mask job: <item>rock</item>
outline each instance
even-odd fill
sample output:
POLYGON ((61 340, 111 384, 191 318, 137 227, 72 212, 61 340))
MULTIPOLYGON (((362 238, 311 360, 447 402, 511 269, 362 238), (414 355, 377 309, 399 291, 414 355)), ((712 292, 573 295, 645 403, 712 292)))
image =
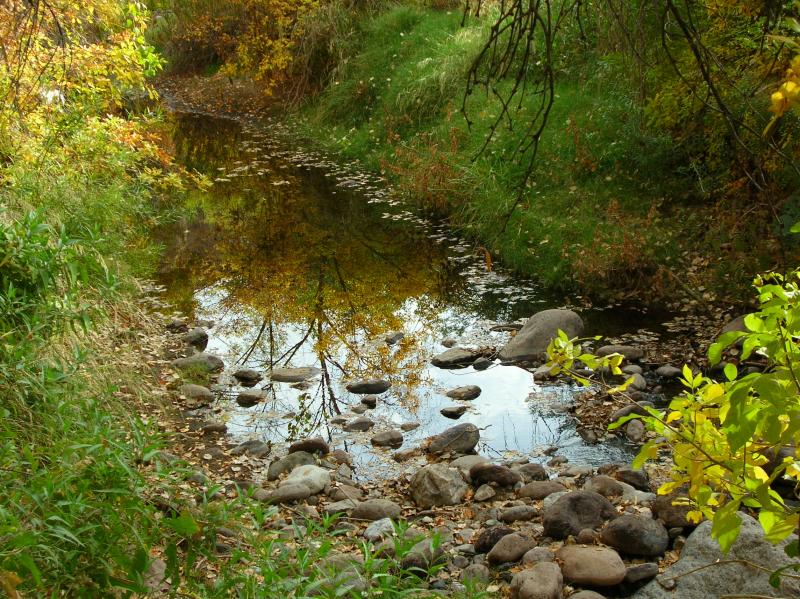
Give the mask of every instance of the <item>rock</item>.
POLYGON ((346 385, 346 389, 350 392, 356 394, 380 394, 386 392, 391 387, 391 383, 388 381, 380 379, 366 379, 352 382, 346 385))
POLYGON ((309 380, 319 375, 320 369, 315 367, 307 366, 308 367, 284 368, 273 368, 270 374, 271 380, 276 382, 297 383, 309 380))
POLYGON ((466 480, 470 483, 469 471, 474 465, 482 463, 488 463, 488 459, 482 456, 476 455, 465 455, 467 456, 462 456, 450 462, 450 466, 459 469, 466 480))
POLYGON ((660 367, 655 370, 655 374, 659 377, 663 379, 672 380, 676 379, 682 376, 682 371, 681 369, 671 365, 665 365, 660 367))
POLYGON ((272 480, 278 479, 280 475, 285 473, 290 472, 299 466, 306 465, 315 465, 316 461, 315 457, 309 453, 302 451, 298 451, 273 461, 268 468, 267 479, 272 480))
POLYGON ((534 481, 527 484, 519 489, 518 494, 521 497, 525 497, 537 500, 543 499, 554 493, 566 492, 566 487, 557 482, 547 480, 545 481, 534 481))
POLYGON ((387 345, 394 345, 405 337, 404 333, 401 331, 394 331, 388 333, 384 335, 383 340, 387 345))
POLYGON ((220 372, 224 369, 224 363, 219 357, 202 352, 191 356, 176 359, 171 362, 171 366, 176 370, 184 372, 196 372, 204 374, 210 374, 220 372))
POLYGON ((580 544, 594 544, 597 539, 598 535, 594 530, 586 528, 580 531, 575 538, 576 542, 580 544))
POLYGON ((421 425, 417 422, 405 422, 400 425, 400 429, 403 431, 408 432, 415 430, 417 428, 421 425))
POLYGON ((343 425, 347 423, 349 419, 345 416, 341 415, 333 417, 330 421, 330 423, 334 425, 343 425))
POLYGON ((613 586, 619 583, 626 577, 626 567, 622 560, 614 550, 605 547, 578 545, 565 545, 555 554, 561 565, 561 570, 565 580, 574 584, 593 586, 613 586))
POLYGON ((610 418, 610 422, 614 422, 630 414, 636 414, 644 416, 649 415, 645 407, 653 407, 652 402, 640 402, 638 403, 631 403, 613 412, 610 418))
POLYGON ((474 500, 479 502, 486 501, 492 498, 496 495, 495 489, 491 485, 485 484, 477 488, 473 496, 474 500))
POLYGON ((639 582, 651 579, 658 575, 659 571, 658 563, 643 563, 629 566, 626 571, 625 582, 631 584, 639 583, 639 582))
POLYGON ((625 374, 630 375, 639 374, 639 375, 643 374, 643 370, 641 366, 634 364, 630 364, 625 366, 620 370, 625 374))
POLYGON ((437 435, 433 436, 428 439, 427 451, 434 454, 438 454, 446 452, 461 453, 465 454, 472 452, 479 441, 480 435, 478 428, 474 424, 468 423, 464 423, 450 428, 437 435))
POLYGON ((409 487, 411 496, 416 504, 423 509, 428 509, 435 506, 456 505, 461 503, 466 493, 468 487, 458 469, 441 464, 432 464, 419 469, 412 478, 409 487))
POLYGON ((334 449, 328 454, 327 459, 335 464, 352 464, 352 457, 349 453, 344 450, 340 449, 334 449))
POLYGON ((479 357, 472 363, 472 367, 477 371, 482 371, 488 369, 493 363, 491 360, 485 357, 479 357))
POLYGON ((491 578, 491 572, 488 567, 483 564, 471 564, 462 571, 460 578, 462 582, 470 581, 479 582, 488 582, 491 578))
POLYGON ((440 546, 431 539, 423 539, 415 544, 401 560, 401 567, 405 570, 413 572, 420 575, 427 575, 428 571, 442 559, 443 552, 440 546))
POLYGON ((524 554, 536 545, 534 539, 520 533, 514 533, 504 536, 498 540, 488 553, 487 558, 488 562, 492 564, 500 564, 519 561, 524 554))
POLYGON ((393 460, 399 463, 403 462, 420 455, 420 449, 417 447, 413 447, 411 448, 407 448, 393 453, 392 456, 393 460))
POLYGON ((355 508, 358 504, 358 502, 350 499, 346 499, 327 504, 323 508, 323 512, 329 515, 349 512, 355 508))
POLYGON ((172 318, 165 326, 166 330, 170 332, 175 333, 184 332, 188 330, 188 325, 184 319, 180 318, 172 318))
POLYGON ((615 353, 624 356, 625 359, 629 361, 636 361, 641 360, 644 356, 644 350, 641 348, 628 345, 620 345, 612 344, 599 347, 595 353, 598 357, 604 357, 615 353))
POLYGON ((457 419, 461 417, 467 410, 466 406, 461 405, 459 406, 453 406, 442 408, 440 411, 441 414, 446 417, 452 419, 457 419))
POLYGON ((639 490, 647 492, 651 492, 648 474, 643 470, 634 470, 630 468, 619 468, 613 472, 613 477, 620 481, 630 485, 639 490))
POLYGON ((241 392, 237 395, 236 402, 240 407, 251 407, 266 399, 267 395, 263 390, 249 389, 241 392))
POLYGON ((498 520, 499 520, 505 523, 511 523, 517 521, 527 521, 531 520, 538 515, 538 510, 531 506, 521 505, 503 509, 498 516, 498 520))
POLYGON ((392 536, 395 532, 393 521, 389 518, 382 518, 382 519, 374 521, 367 527, 363 534, 364 538, 374 543, 392 536))
POLYGON ((568 337, 579 337, 583 334, 584 328, 583 321, 576 313, 569 310, 552 309, 539 312, 528 319, 519 331, 499 353, 499 357, 505 361, 527 361, 539 359, 546 351, 548 345, 552 339, 556 337, 559 329, 564 331, 568 337))
POLYGON ((540 562, 551 562, 555 561, 555 555, 552 550, 546 547, 534 547, 524 554, 521 561, 523 565, 529 565, 540 562))
POLYGON ((632 442, 637 443, 641 443, 645 437, 646 429, 642 421, 638 419, 635 419, 628 422, 625 428, 626 437, 632 442))
POLYGON ((606 475, 599 475, 587 480, 583 487, 584 491, 589 491, 597 493, 606 497, 615 497, 622 496, 624 490, 622 484, 618 481, 606 475))
POLYGON ((465 367, 473 363, 480 355, 479 353, 459 348, 453 348, 445 351, 432 358, 431 363, 435 366, 441 368, 454 368, 465 367))
POLYGON ((634 374, 630 376, 632 380, 628 388, 632 390, 639 391, 645 391, 648 385, 646 379, 640 374, 634 374))
POLYGON ((242 368, 244 369, 239 369, 234 372, 233 375, 236 379, 244 384, 254 385, 258 382, 263 379, 263 374, 255 369, 247 368, 242 368))
POLYGON ((365 406, 370 409, 375 409, 377 405, 377 400, 378 400, 377 396, 373 395, 366 395, 361 399, 361 403, 365 406))
POLYGON ((478 485, 489 483, 494 483, 502 487, 511 487, 522 480, 522 476, 517 472, 505 466, 489 463, 480 463, 474 465, 470 470, 470 478, 473 484, 478 485))
POLYGON ((652 518, 636 515, 624 515, 608 523, 601 533, 600 540, 605 544, 617 550, 622 554, 639 557, 653 557, 663 555, 669 545, 669 534, 664 526, 652 518))
POLYGON ((257 457, 263 457, 267 455, 271 452, 271 445, 258 440, 248 440, 238 445, 231 450, 230 454, 235 456, 239 455, 248 454, 257 457))
POLYGON ((366 405, 360 404, 359 405, 352 406, 351 411, 356 414, 363 414, 369 409, 366 405))
POLYGON ((582 530, 586 528, 596 529, 606 521, 617 517, 617 513, 613 505, 604 497, 597 493, 586 491, 575 491, 566 494, 549 506, 545 507, 543 523, 545 534, 555 539, 564 539, 571 535, 576 535, 582 530))
POLYGON ((325 455, 329 453, 330 449, 328 443, 318 436, 318 437, 309 438, 296 441, 289 446, 288 453, 290 454, 298 452, 305 452, 311 454, 318 454, 325 455))
POLYGON ((308 486, 301 484, 284 484, 270 492, 264 492, 262 488, 252 495, 255 499, 269 503, 287 503, 302 500, 308 498, 312 493, 308 486))
POLYGON ((211 404, 214 399, 213 393, 207 388, 203 386, 194 384, 184 384, 179 388, 179 393, 187 398, 194 407, 198 407, 211 404))
POLYGON ((528 483, 534 481, 544 481, 549 478, 545 469, 541 464, 533 463, 526 463, 514 469, 522 476, 524 482, 528 483))
POLYGON ((360 417, 347 422, 343 427, 345 431, 354 432, 364 432, 369 430, 375 425, 374 421, 367 417, 360 417))
POLYGON ((296 484, 304 485, 310 490, 310 494, 316 494, 321 492, 331 483, 329 470, 313 465, 302 465, 293 469, 285 480, 281 485, 296 484))
POLYGON ((569 599, 606 599, 605 596, 598 593, 594 591, 588 590, 583 590, 571 595, 569 599))
POLYGON ((661 520, 666 528, 683 527, 691 526, 687 519, 687 515, 692 508, 688 505, 673 505, 673 502, 684 496, 676 492, 671 494, 658 496, 652 504, 652 511, 655 518, 661 520))
POLYGON ((566 495, 571 491, 564 491, 553 493, 545 497, 543 501, 543 508, 546 510, 553 505, 562 497, 566 495))
POLYGON ((488 553, 502 537, 514 533, 514 529, 504 526, 494 526, 486 529, 478 536, 474 543, 476 553, 481 554, 488 553))
POLYGON ((633 595, 631 599, 662 599, 682 597, 693 598, 731 596, 748 597, 752 596, 767 597, 800 597, 800 580, 782 577, 778 588, 771 587, 769 583, 770 572, 797 561, 787 556, 784 550, 791 538, 774 545, 765 540, 763 530, 757 520, 739 512, 742 522, 740 534, 727 555, 722 553, 717 542, 711 537, 711 522, 702 522, 687 539, 679 560, 664 572, 633 595), (761 566, 763 570, 751 567, 735 560, 743 560, 761 566), (718 561, 724 562, 710 567, 704 567, 718 561))
POLYGON ((331 499, 335 501, 340 501, 348 499, 355 501, 360 501, 363 497, 363 491, 359 488, 340 483, 337 486, 330 489, 328 494, 331 499))
POLYGON ((371 499, 366 501, 358 503, 350 514, 353 519, 360 520, 366 520, 373 521, 385 518, 397 519, 401 514, 401 507, 392 501, 384 499, 371 499))
POLYGON ((447 391, 446 395, 451 399, 465 401, 472 400, 480 396, 481 392, 480 386, 472 385, 468 385, 466 386, 461 386, 447 391))
POLYGON ((217 434, 221 434, 227 432, 227 426, 225 423, 213 421, 209 421, 201 424, 200 430, 204 435, 217 434))
POLYGON ((384 447, 399 448, 403 443, 403 436, 401 432, 394 430, 390 430, 379 433, 372 437, 371 442, 373 446, 384 447))
POLYGON ((562 595, 563 578, 560 568, 552 562, 539 562, 534 564, 532 568, 520 571, 513 576, 510 587, 512 599, 561 599, 562 595))
POLYGON ((182 334, 180 339, 185 343, 198 348, 202 351, 207 346, 209 338, 208 334, 203 328, 195 327, 182 334))

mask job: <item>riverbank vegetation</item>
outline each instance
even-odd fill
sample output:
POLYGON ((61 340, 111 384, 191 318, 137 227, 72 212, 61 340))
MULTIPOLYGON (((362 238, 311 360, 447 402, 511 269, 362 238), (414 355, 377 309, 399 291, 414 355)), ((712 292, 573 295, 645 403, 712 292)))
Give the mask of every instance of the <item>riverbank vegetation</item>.
MULTIPOLYGON (((303 3, 290 18, 291 28, 260 29, 262 38, 228 36, 229 47, 203 50, 201 67, 210 73, 221 66, 226 75, 260 77, 265 90, 297 107, 296 114, 311 139, 386 172, 401 193, 451 221, 518 270, 534 275, 549 286, 598 296, 634 298, 648 303, 670 299, 677 292, 700 303, 713 298, 736 303, 757 271, 790 266, 798 250, 786 232, 800 214, 794 191, 797 184, 797 118, 769 98, 782 84, 794 51, 794 5, 788 2, 604 1, 598 2, 507 2, 463 9, 458 3, 355 3, 339 1, 303 3), (253 52, 252 44, 261 47, 260 59, 274 68, 250 68, 241 55, 253 52), (280 58, 267 50, 282 47, 280 58)), ((242 30, 246 13, 190 1, 178 11, 163 5, 163 30, 174 32, 157 40, 180 68, 193 53, 180 40, 201 30, 242 30)))

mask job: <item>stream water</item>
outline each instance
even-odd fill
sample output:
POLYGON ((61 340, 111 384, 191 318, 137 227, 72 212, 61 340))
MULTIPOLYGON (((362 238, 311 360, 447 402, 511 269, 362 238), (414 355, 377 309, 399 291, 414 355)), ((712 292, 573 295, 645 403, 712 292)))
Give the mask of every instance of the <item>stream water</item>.
MULTIPOLYGON (((578 390, 567 384, 535 385, 531 373, 518 367, 495 364, 486 370, 444 370, 431 366, 430 357, 446 349, 442 342, 452 338, 461 347, 502 346, 509 333, 490 331, 492 325, 517 321, 559 303, 539 292, 535 283, 486 264, 484 252, 454 235, 445 225, 420 217, 393 196, 385 181, 350 164, 339 164, 278 141, 273 123, 246 123, 208 116, 176 113, 172 140, 181 163, 214 179, 212 188, 193 193, 189 203, 195 216, 164 233, 166 251, 160 274, 169 301, 192 318, 214 321, 207 351, 222 356, 229 370, 245 366, 268 372, 276 366, 314 366, 322 372, 306 389, 265 379, 259 386, 268 392, 268 400, 248 409, 233 401, 240 388, 232 377, 223 373, 216 388, 216 405, 234 438, 284 441, 318 435, 355 454, 358 476, 391 476, 396 467, 387 452, 370 446, 373 433, 416 421, 420 428, 404 434, 404 448, 457 423, 440 415, 440 408, 457 404, 443 394, 450 388, 474 383, 483 389, 458 422, 471 422, 482 429, 480 452, 489 457, 524 455, 536 461, 550 445, 573 462, 592 464, 629 459, 636 449, 619 442, 585 445, 576 433, 571 417, 564 412, 578 390), (393 386, 367 415, 378 423, 370 433, 346 433, 329 421, 338 414, 349 414, 362 398, 345 391, 347 381, 373 377, 388 379, 393 386), (399 331, 405 335, 397 344, 387 346, 385 335, 399 331)), ((612 335, 650 325, 640 313, 620 310, 584 310, 589 334, 612 335)))

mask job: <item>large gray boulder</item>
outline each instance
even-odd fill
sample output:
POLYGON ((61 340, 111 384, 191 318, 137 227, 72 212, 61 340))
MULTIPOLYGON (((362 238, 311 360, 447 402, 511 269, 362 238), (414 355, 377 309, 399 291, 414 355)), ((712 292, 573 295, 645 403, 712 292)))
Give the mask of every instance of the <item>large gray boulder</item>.
POLYGON ((785 565, 798 562, 786 556, 784 549, 790 540, 774 545, 765 540, 763 530, 757 520, 740 512, 742 523, 740 535, 727 555, 723 554, 718 545, 711 535, 711 522, 703 522, 688 538, 678 561, 632 596, 632 599, 675 599, 679 597, 713 599, 728 595, 740 597, 750 596, 769 597, 800 597, 800 580, 783 577, 778 589, 769 586, 769 573, 785 565), (750 566, 742 562, 750 562, 765 569, 750 566), (719 559, 722 563, 711 565, 719 559))
POLYGON ((543 357, 551 340, 556 337, 559 329, 564 331, 569 338, 582 336, 584 329, 583 320, 574 311, 561 309, 550 309, 538 313, 529 318, 517 334, 506 345, 499 353, 499 357, 505 361, 523 361, 536 360, 543 357))
POLYGON ((416 504, 423 509, 428 509, 435 506, 454 505, 460 504, 464 497, 468 488, 459 470, 442 464, 433 464, 422 468, 415 473, 410 483, 410 492, 416 504))

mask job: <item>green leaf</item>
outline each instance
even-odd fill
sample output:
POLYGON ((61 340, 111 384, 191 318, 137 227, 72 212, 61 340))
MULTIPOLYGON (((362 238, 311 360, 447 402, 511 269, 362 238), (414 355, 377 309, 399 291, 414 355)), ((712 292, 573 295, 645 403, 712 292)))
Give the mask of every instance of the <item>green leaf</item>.
POLYGON ((644 444, 632 463, 631 468, 637 470, 641 468, 647 460, 654 459, 657 457, 658 450, 658 446, 655 441, 649 441, 644 444))
POLYGON ((739 502, 735 501, 730 501, 717 511, 714 515, 711 532, 713 537, 717 540, 723 553, 727 554, 735 541, 739 535, 741 527, 741 519, 737 513, 739 502))
POLYGON ((201 530, 198 524, 187 510, 183 510, 179 517, 165 519, 164 523, 175 532, 180 535, 187 538, 195 535, 201 530))
MULTIPOLYGON (((789 230, 790 233, 800 233, 800 221, 797 221, 789 230)), ((798 21, 794 21, 795 25, 798 21)))
POLYGON ((788 537, 796 530, 798 523, 798 514, 793 514, 788 516, 784 513, 772 512, 773 511, 762 510, 759 514, 758 518, 765 532, 765 538, 772 543, 777 543, 788 537))
POLYGON ((724 368, 724 373, 728 381, 733 381, 737 378, 738 374, 738 370, 735 364, 731 363, 727 363, 724 368))

